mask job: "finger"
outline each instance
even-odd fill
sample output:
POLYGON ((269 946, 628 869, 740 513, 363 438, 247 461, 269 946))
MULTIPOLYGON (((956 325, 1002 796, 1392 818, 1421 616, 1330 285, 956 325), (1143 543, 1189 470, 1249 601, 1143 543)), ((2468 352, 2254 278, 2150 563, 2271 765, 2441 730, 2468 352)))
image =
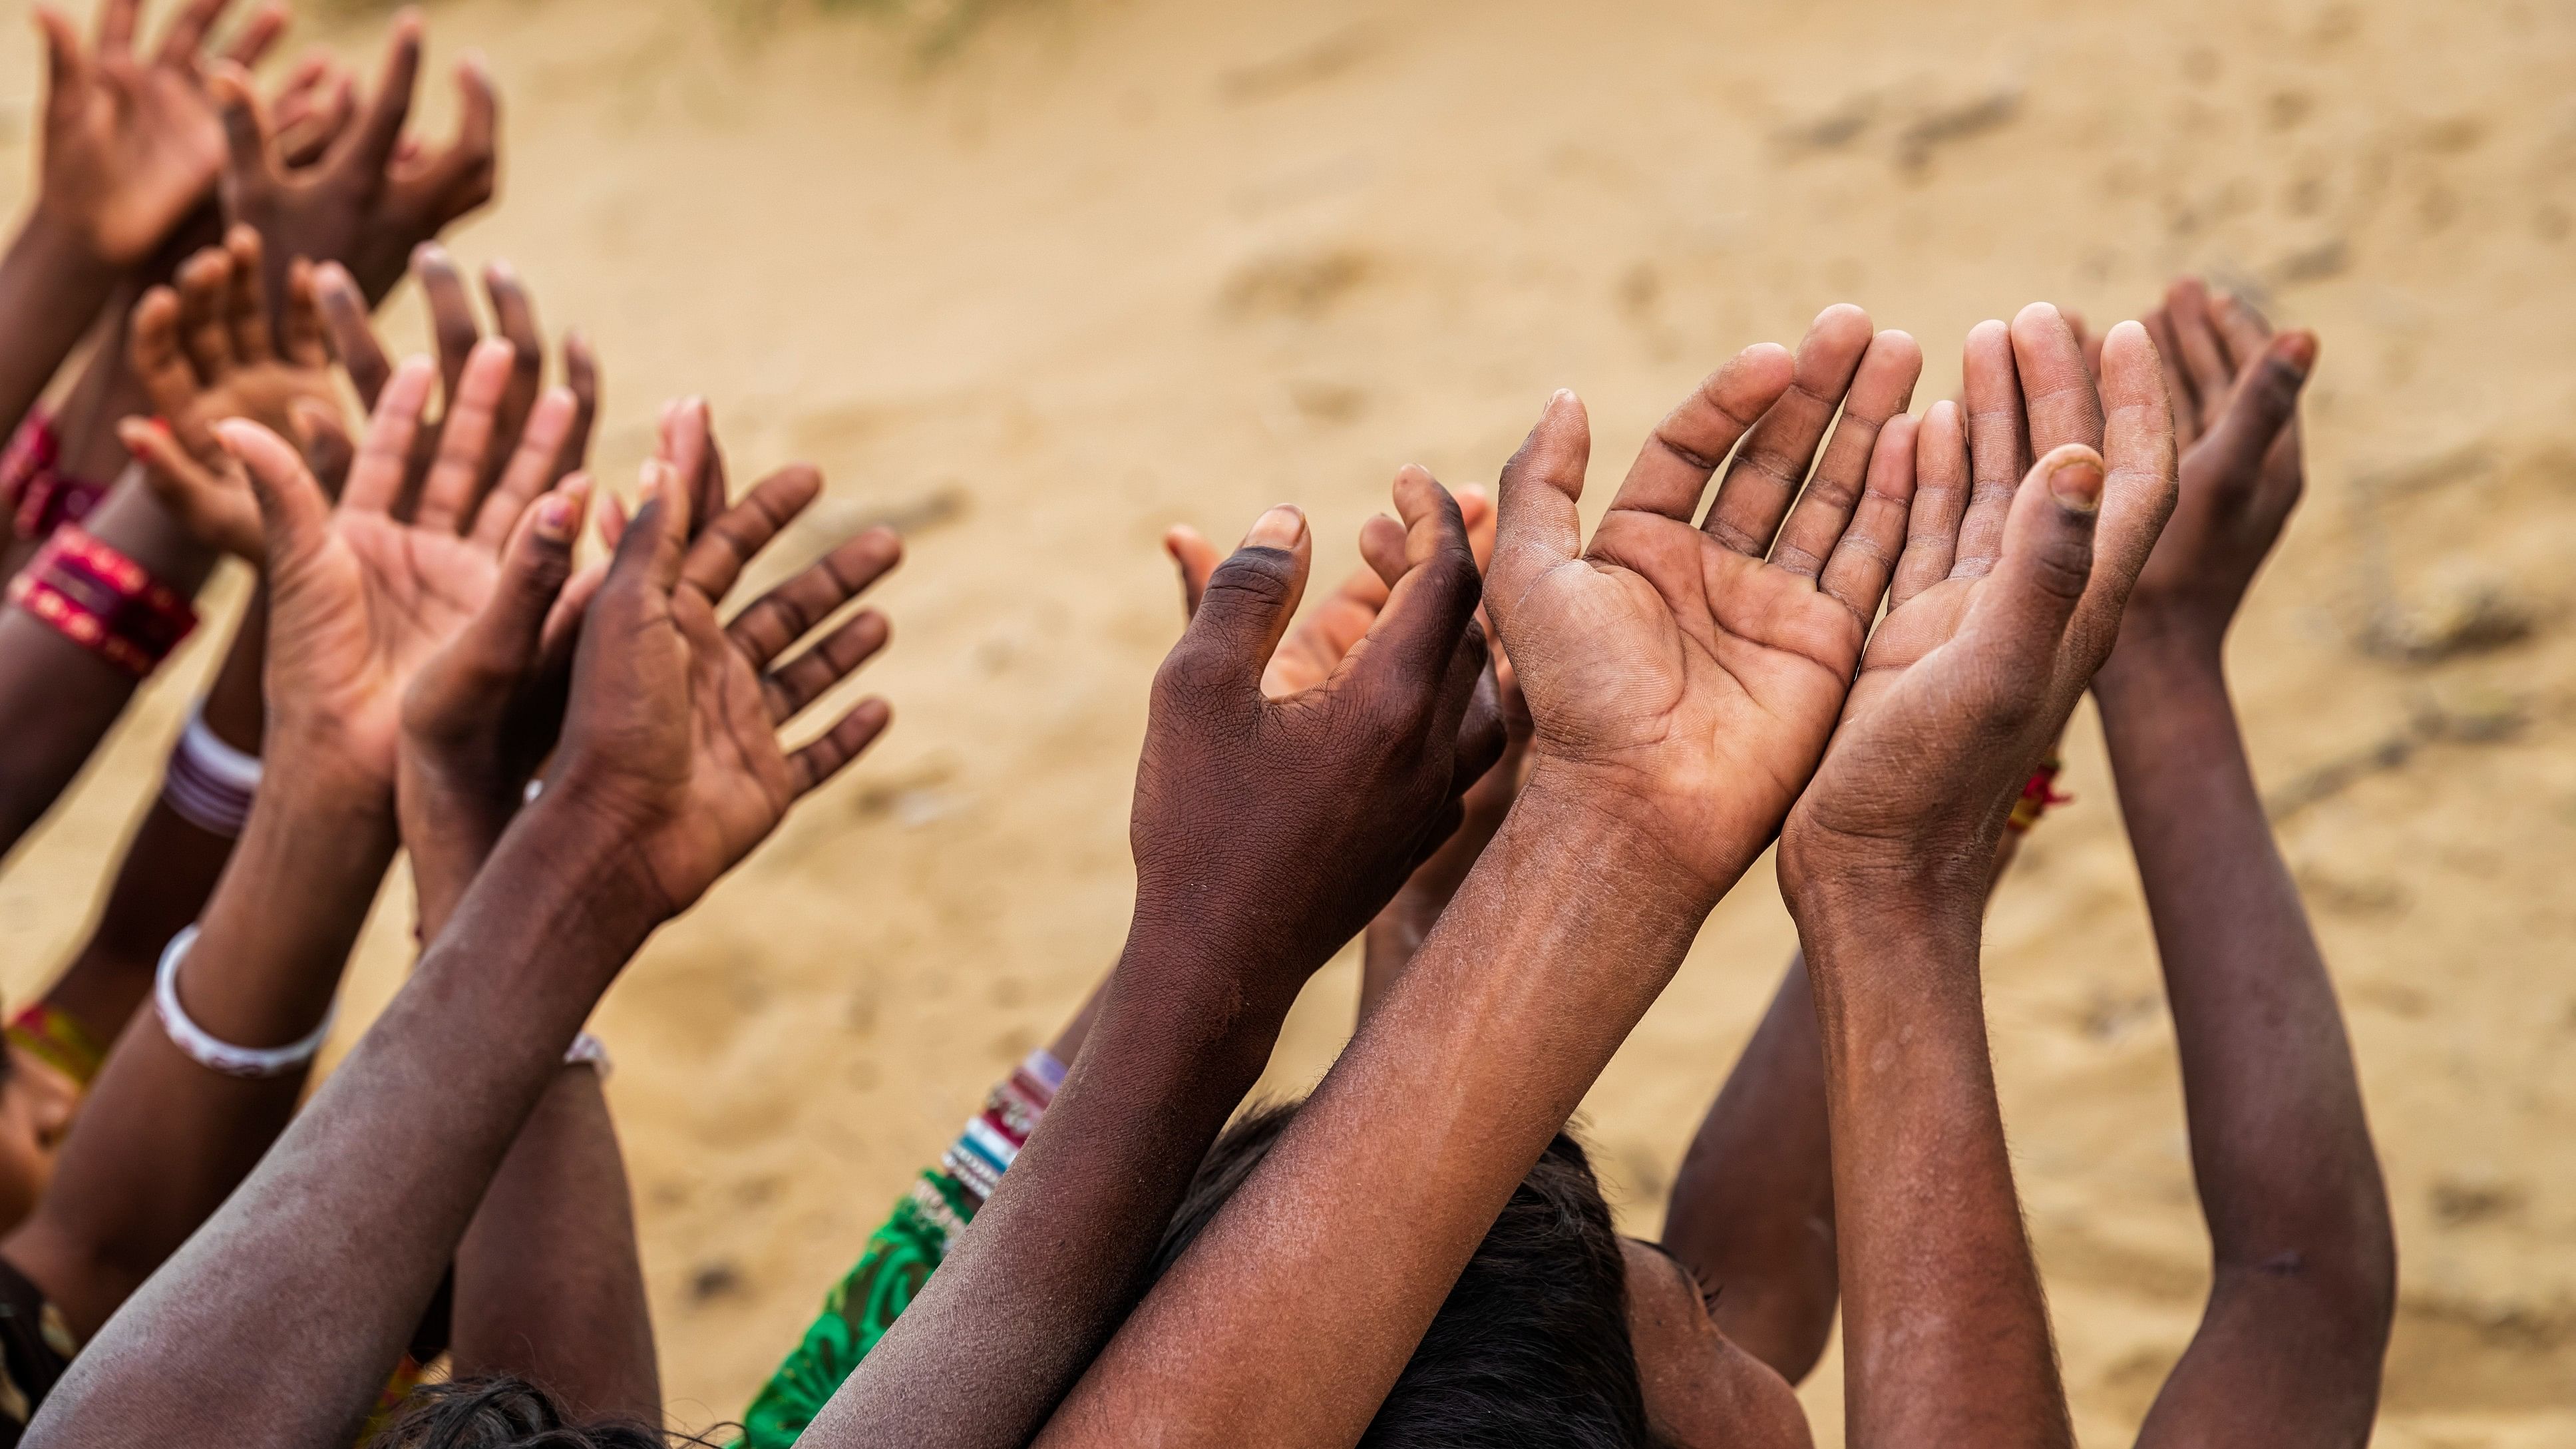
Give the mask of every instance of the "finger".
POLYGON ((726 633, 755 669, 763 668, 820 625, 842 605, 873 584, 900 562, 903 547, 891 530, 880 527, 864 531, 825 554, 823 558, 754 601, 728 624, 726 633))
POLYGON ((1903 548, 1892 579, 1890 605, 1898 608, 1920 592, 1950 577, 1956 561, 1959 534, 1970 503, 1973 486, 1960 406, 1945 399, 1932 406, 1915 432, 1914 487, 1903 548))
POLYGON ((596 527, 602 543, 613 552, 619 546, 630 521, 625 504, 613 493, 601 494, 596 527))
POLYGON ((2106 472, 2101 455, 2088 445, 2064 444, 2041 457, 2018 489, 1998 563, 1962 623, 1961 635, 1979 639, 1993 651, 1994 668, 1981 677, 1994 687, 2036 702, 2056 680, 2060 645, 2093 574, 2095 533, 2104 496, 2106 472))
POLYGON ((324 164, 347 167, 369 180, 382 176, 405 126, 417 78, 421 39, 421 22, 416 12, 406 10, 397 16, 376 90, 356 125, 349 129, 324 164))
POLYGON ((2105 336, 2103 394, 2107 413, 2103 453, 2107 468, 2092 584, 2078 616, 2095 664, 2108 651, 2131 588, 2172 511, 2177 494, 2175 437, 2153 349, 2142 326, 2125 322, 2105 336))
POLYGON ((261 6, 245 21, 223 53, 223 60, 246 69, 255 68, 284 34, 290 19, 290 8, 282 3, 269 3, 261 6))
POLYGON ((1258 698, 1258 682, 1295 612, 1311 565, 1312 535, 1302 511, 1284 503, 1265 512, 1253 525, 1239 548, 1214 569, 1187 629, 1165 660, 1158 678, 1158 690, 1175 685, 1218 692, 1244 703, 1258 698))
POLYGON ((340 263, 327 261, 316 266, 313 273, 316 298, 319 302, 331 350, 349 377, 362 405, 372 411, 394 371, 371 325, 363 296, 354 279, 340 263))
POLYGON ((1790 386, 1757 422, 1725 474, 1702 528, 1729 549, 1756 558, 1765 557, 1792 503, 1807 480, 1817 448, 1843 400, 1872 337, 1868 315, 1858 308, 1841 303, 1820 314, 1799 346, 1790 386))
POLYGON ((274 172, 271 130, 266 111, 243 70, 219 65, 208 79, 208 89, 216 103, 227 147, 227 197, 236 195, 241 189, 270 180, 274 172))
POLYGON ((1176 525, 1167 531, 1163 541, 1164 550, 1174 563, 1181 583, 1186 619, 1195 614, 1208 580, 1222 557, 1202 535, 1186 525, 1176 525))
POLYGON ((599 398, 599 376, 595 355, 586 337, 576 329, 566 334, 563 347, 566 383, 575 398, 575 413, 556 464, 556 475, 560 477, 585 468, 599 398))
POLYGON ((1485 488, 1477 485, 1465 485, 1452 491, 1461 511, 1468 532, 1471 549, 1481 572, 1489 564, 1493 549, 1497 517, 1491 495, 1485 488))
POLYGON ((250 226, 237 224, 226 234, 225 247, 231 259, 232 280, 227 296, 227 318, 232 354, 244 366, 266 363, 274 356, 268 309, 263 278, 263 255, 259 234, 250 226))
POLYGON ((181 339, 202 386, 210 386, 222 380, 232 369, 233 360, 228 318, 232 265, 228 254, 220 248, 206 248, 189 257, 181 266, 176 277, 181 307, 180 324, 181 339))
POLYGON ((426 359, 413 356, 394 369, 371 412, 365 435, 352 461, 342 506, 353 512, 387 513, 401 492, 431 387, 432 367, 426 359))
POLYGON ((1611 504, 1612 511, 1647 511, 1687 523, 1695 519, 1709 480, 1744 436, 1790 387, 1795 367, 1786 349, 1766 343, 1746 348, 1701 382, 1695 392, 1662 420, 1638 455, 1611 504))
POLYGON ((2249 302, 2234 293, 2213 294, 2210 303, 2211 318, 2232 371, 2240 377, 2262 357, 2274 331, 2268 319, 2249 302))
POLYGON ((660 417, 658 448, 690 490, 694 505, 702 522, 710 523, 727 507, 726 488, 720 454, 712 432, 711 410, 703 397, 690 397, 667 404, 660 417))
POLYGON ((299 256, 288 265, 286 297, 281 319, 281 349, 286 360, 299 368, 318 369, 327 365, 330 356, 317 297, 314 269, 309 261, 299 256))
POLYGON ((355 448, 335 407, 309 396, 290 403, 290 413, 307 466, 330 498, 341 499, 355 456, 355 448))
POLYGON ((547 624, 573 570, 574 547, 580 531, 589 480, 577 476, 564 488, 547 493, 517 521, 502 548, 500 574, 493 593, 481 612, 466 627, 459 642, 479 666, 503 677, 522 677, 530 673, 543 645, 547 624))
POLYGON ((791 465, 777 471, 753 488, 741 503, 722 510, 690 541, 682 579, 711 602, 723 599, 738 580, 742 569, 822 493, 821 475, 809 466, 791 465))
POLYGON ((96 46, 101 57, 130 53, 139 15, 140 0, 106 0, 100 11, 96 46))
POLYGON ((2166 311, 2181 353, 2180 362, 2189 377, 2207 423, 2212 424, 2234 377, 2212 320, 2207 289, 2198 277, 2186 276, 2175 281, 2167 292, 2166 311))
POLYGON ((233 419, 216 424, 216 433, 225 450, 240 462, 249 480, 261 514, 266 553, 272 579, 286 572, 315 549, 329 525, 330 505, 292 447, 265 428, 247 420, 233 419))
POLYGON ((679 584, 689 528, 689 499, 686 490, 664 461, 648 458, 640 467, 640 507, 620 540, 611 569, 611 584, 623 573, 640 569, 642 583, 667 597, 679 584))
POLYGON ((1509 610, 1546 574, 1575 561, 1582 546, 1578 507, 1588 461, 1588 421, 1582 404, 1570 390, 1553 393, 1534 428, 1502 470, 1498 482, 1496 546, 1488 570, 1487 604, 1509 647, 1509 610))
POLYGON ((156 412, 165 420, 187 418, 200 386, 183 350, 180 335, 181 302, 178 294, 166 285, 156 285, 147 291, 134 309, 128 335, 128 361, 156 412))
POLYGON ((2300 393, 2313 367, 2317 344, 2313 333, 2296 329, 2275 340, 2240 379, 2216 425, 2199 446, 2212 455, 2220 485, 2233 492, 2251 493, 2263 476, 2265 458, 2295 416, 2300 393))
POLYGON ((1368 632, 1364 649, 1355 648, 1342 665, 1377 678, 1403 696, 1417 697, 1424 708, 1436 708, 1440 697, 1436 692, 1457 649, 1460 631, 1468 629, 1481 597, 1481 584, 1458 505, 1425 468, 1412 464, 1398 471, 1392 492, 1406 535, 1406 568, 1368 632))
POLYGON ((164 33, 156 58, 158 64, 185 69, 193 69, 206 37, 231 0, 190 0, 173 17, 164 33))
POLYGON ((323 79, 319 99, 308 103, 290 126, 282 117, 278 124, 277 155, 289 170, 302 170, 315 166, 348 130, 356 109, 355 83, 347 73, 334 71, 323 79))
POLYGON ((510 264, 497 260, 487 266, 484 275, 486 294, 494 312, 495 330, 514 345, 513 368, 497 413, 496 436, 504 440, 518 437, 541 390, 544 348, 532 301, 510 264))
POLYGON ((257 503, 244 486, 228 480, 233 471, 232 458, 214 445, 226 473, 219 475, 194 458, 166 431, 146 419, 130 417, 118 423, 118 436, 141 467, 145 483, 168 511, 195 537, 257 563, 263 552, 257 503))
POLYGON ((2103 417, 2098 392, 2075 335, 2052 304, 2033 302, 2017 313, 2010 327, 2015 363, 2028 430, 2028 445, 2034 454, 2047 452, 2069 442, 2099 449, 2102 442, 2103 417))
POLYGON ((1921 351, 1909 334, 1889 329, 1874 336, 1852 376, 1830 439, 1781 529, 1770 559, 1793 574, 1817 578, 1849 528, 1868 484, 1878 436, 1890 419, 1905 412, 1921 368, 1921 351))
POLYGON ((2021 478, 2029 467, 2026 416, 2009 325, 1991 319, 1970 330, 1963 352, 1964 420, 1971 480, 1968 508, 1960 526, 1953 574, 1975 577, 1989 571, 2000 550, 2004 528, 2021 478))
POLYGON ((1407 548, 1409 531, 1398 520, 1384 514, 1377 514, 1364 521, 1359 538, 1360 552, 1364 563, 1383 588, 1391 589, 1409 567, 1407 548))
POLYGON ((454 408, 468 360, 483 337, 465 283, 449 252, 435 242, 424 242, 413 252, 413 268, 427 303, 448 406, 454 408))
POLYGON ((49 6, 38 6, 34 12, 43 40, 47 64, 46 111, 50 125, 74 123, 87 85, 88 68, 76 30, 69 18, 49 6))
POLYGON ((559 387, 548 391, 529 412, 516 447, 494 487, 477 507, 472 537, 487 548, 500 549, 524 511, 556 482, 555 464, 572 421, 575 406, 570 390, 559 387))
POLYGON ((784 724, 883 648, 890 637, 890 625, 883 613, 864 609, 768 675, 763 688, 773 723, 784 724))
POLYGON ((467 356, 461 377, 444 411, 436 453, 424 481, 414 523, 423 529, 463 531, 481 485, 483 462, 494 435, 495 410, 509 376, 514 350, 506 340, 491 338, 476 344, 467 356))
POLYGON ((861 701, 828 732, 788 758, 800 796, 825 782, 872 744, 890 722, 891 708, 883 699, 871 698, 861 701))
POLYGON ((1907 540, 1916 479, 1916 421, 1900 412, 1877 430, 1861 497, 1819 577, 1819 588, 1848 607, 1865 628, 1875 619, 1907 540))
MULTIPOLYGON (((2178 445, 2187 446, 2198 437, 2201 422, 2199 402, 2181 365, 2182 352, 2167 311, 2161 306, 2148 314, 2143 323, 2157 354, 2177 432, 2178 445)), ((2217 399, 2211 399, 2211 406, 2215 407, 2217 399)))
POLYGON ((490 198, 497 162, 498 96, 480 54, 469 54, 457 69, 459 126, 455 140, 420 166, 414 179, 420 190, 439 199, 446 220, 477 207, 490 198))

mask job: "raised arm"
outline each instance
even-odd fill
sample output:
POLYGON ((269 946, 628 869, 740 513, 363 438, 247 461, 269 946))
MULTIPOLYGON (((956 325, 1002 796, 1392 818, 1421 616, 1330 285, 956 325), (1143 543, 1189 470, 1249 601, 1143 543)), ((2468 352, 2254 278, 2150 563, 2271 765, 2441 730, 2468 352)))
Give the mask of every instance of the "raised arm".
POLYGON ((2317 354, 2312 333, 2273 335, 2249 309, 2186 280, 2174 289, 2158 322, 2176 340, 2184 381, 2208 430, 2182 454, 2182 501, 2139 582, 2115 649, 2095 685, 2120 798, 2151 914, 2180 1052, 2194 1170, 2211 1239, 2214 1281, 2200 1328, 2146 1418, 2141 1445, 2361 1445, 2369 1438, 2393 1311, 2396 1267, 2388 1204, 2335 991, 2260 802, 2224 677, 2223 641, 2244 593, 2277 539, 2303 487, 2295 401, 2317 354))
MULTIPOLYGON (((29 1444, 270 1444, 335 1449, 348 1443, 505 1155, 561 1070, 564 1051, 602 991, 653 928, 686 907, 771 832, 792 804, 857 754, 887 722, 882 702, 864 701, 803 750, 783 752, 775 733, 845 674, 847 625, 779 662, 802 633, 848 595, 826 558, 724 625, 715 608, 746 560, 725 537, 687 543, 687 507, 667 463, 648 463, 648 505, 626 536, 581 632, 560 753, 545 792, 515 823, 415 975, 254 1176, 83 1355, 30 1428, 29 1444), (417 1104, 433 1081, 443 1110, 424 1114, 417 1104)), ((245 430, 231 439, 280 496, 295 489, 291 454, 274 439, 245 430)), ((279 531, 305 539, 328 525, 306 483, 299 521, 279 531)), ((539 516, 555 547, 570 548, 570 508, 539 516)))

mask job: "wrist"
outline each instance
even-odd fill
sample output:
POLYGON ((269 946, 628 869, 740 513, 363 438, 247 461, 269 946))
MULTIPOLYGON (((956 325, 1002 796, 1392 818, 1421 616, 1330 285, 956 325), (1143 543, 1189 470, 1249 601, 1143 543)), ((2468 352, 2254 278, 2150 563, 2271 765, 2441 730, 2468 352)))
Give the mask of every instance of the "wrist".
POLYGON ((2116 686, 2126 679, 2157 680, 2219 673, 2222 667, 2226 619, 2209 624, 2166 610, 2133 608, 2123 619, 2115 647, 2095 676, 2097 688, 2106 682, 2116 686))
POLYGON ((26 266, 31 280, 41 279, 48 289, 48 305, 80 311, 79 322, 85 327, 124 271, 100 252, 88 228, 40 198, 28 215, 9 254, 10 262, 26 266))
POLYGON ((597 894, 601 913, 614 919, 643 921, 638 938, 681 913, 688 903, 672 901, 654 870, 635 845, 638 834, 619 820, 591 807, 578 790, 552 779, 545 790, 518 812, 496 840, 474 877, 480 881, 506 853, 514 858, 526 857, 553 878, 581 880, 585 891, 597 894))
POLYGON ((1614 783, 1605 783, 1593 768, 1565 764, 1534 753, 1529 774, 1502 829, 1523 836, 1534 829, 1563 846, 1565 864, 1591 874, 1596 868, 1616 872, 1620 892, 1703 920, 1770 842, 1742 831, 1715 831, 1738 838, 1702 838, 1676 843, 1673 812, 1614 783))

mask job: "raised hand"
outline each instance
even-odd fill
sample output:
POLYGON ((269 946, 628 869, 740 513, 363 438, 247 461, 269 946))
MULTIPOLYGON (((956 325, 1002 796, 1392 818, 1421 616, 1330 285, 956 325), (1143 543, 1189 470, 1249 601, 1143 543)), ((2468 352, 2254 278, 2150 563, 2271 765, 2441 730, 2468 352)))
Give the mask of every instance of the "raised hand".
POLYGON ((1890 512, 1911 507, 1904 550, 1890 574, 1889 553, 1861 562, 1860 586, 1889 586, 1889 612, 1871 637, 1832 744, 1782 831, 1782 889, 1789 894, 1890 870, 1960 883, 1958 900, 1973 916, 1992 868, 1994 841, 2013 796, 2111 647, 2125 602, 2176 496, 2172 435, 2154 350, 2141 326, 2125 323, 2105 335, 2098 404, 2075 336, 2052 308, 2034 303, 2010 324, 1986 323, 1970 335, 1968 432, 1957 404, 1936 403, 1921 424, 1886 428, 1871 464, 1872 491, 1890 512), (2009 490, 1986 485, 2003 458, 2021 460, 2034 438, 2053 443, 2009 490), (2060 436, 2090 429, 2101 445, 2060 436))
POLYGON ((461 115, 457 137, 444 148, 425 148, 403 137, 420 65, 421 24, 416 11, 398 15, 374 96, 310 164, 296 166, 298 133, 285 131, 268 115, 243 76, 218 73, 213 82, 223 121, 222 187, 228 211, 259 230, 272 248, 273 287, 292 258, 342 263, 372 303, 396 285, 414 248, 491 198, 497 175, 498 98, 480 59, 469 57, 457 70, 461 115))
POLYGON ((1638 820, 1713 902, 1764 847, 1812 770, 1839 713, 1891 559, 1904 541, 1903 507, 1863 493, 1874 438, 1906 405, 1921 365, 1919 351, 1902 332, 1873 333, 1860 309, 1838 305, 1820 316, 1794 358, 1774 345, 1753 346, 1719 369, 1657 427, 1587 546, 1576 513, 1589 449, 1585 414, 1571 393, 1559 393, 1505 471, 1487 602, 1535 719, 1531 780, 1564 779, 1570 797, 1638 820), (1736 455, 1703 518, 1693 523, 1710 477, 1733 450, 1736 455))
POLYGON ((399 366, 378 402, 336 511, 294 449, 255 422, 227 422, 216 429, 224 445, 245 466, 259 500, 267 542, 272 622, 267 689, 271 732, 294 730, 334 761, 384 790, 393 786, 402 694, 418 670, 482 610, 499 580, 501 553, 522 513, 551 484, 559 429, 569 424, 570 401, 553 397, 548 427, 533 419, 499 485, 484 493, 477 486, 497 403, 512 368, 511 346, 496 339, 477 346, 447 417, 415 509, 407 516, 394 513, 429 390, 431 367, 423 358, 399 366))
POLYGON ((900 560, 900 541, 882 527, 861 532, 723 623, 716 609, 747 563, 820 494, 820 477, 807 467, 781 470, 691 541, 688 489, 668 460, 645 464, 643 509, 625 532, 581 632, 558 759, 549 774, 548 795, 612 834, 659 912, 683 910, 772 831, 793 804, 857 756, 886 727, 891 711, 882 699, 863 699, 803 748, 784 749, 777 733, 884 645, 888 628, 882 615, 862 610, 790 658, 781 657, 900 560))
MULTIPOLYGON (((69 19, 47 5, 35 10, 48 57, 38 208, 81 235, 100 263, 127 268, 146 260, 207 197, 223 160, 223 136, 206 83, 202 47, 231 0, 188 0, 165 30, 159 45, 147 58, 134 50, 141 0, 108 0, 101 6, 95 45, 85 50, 69 19)), ((252 66, 283 31, 287 12, 283 3, 263 5, 242 28, 225 54, 238 66, 252 66)))
POLYGON ((290 269, 281 328, 273 333, 262 283, 261 243, 255 231, 236 225, 221 246, 200 251, 180 267, 176 286, 155 286, 137 303, 129 336, 129 364, 150 399, 157 417, 124 419, 118 434, 145 469, 145 479, 168 508, 202 542, 260 566, 267 555, 258 504, 245 475, 215 435, 215 423, 246 418, 311 450, 324 431, 337 432, 337 405, 309 266, 290 269))
MULTIPOLYGON (((517 446, 541 393, 545 346, 532 300, 512 267, 498 260, 486 268, 484 279, 498 334, 514 346, 512 371, 499 401, 491 439, 481 464, 482 487, 489 487, 517 446)), ((369 321, 367 296, 345 267, 328 262, 315 270, 315 285, 331 347, 366 406, 373 407, 393 368, 369 321)), ((427 302, 445 395, 452 406, 469 356, 484 335, 462 276, 445 248, 426 242, 414 252, 411 265, 427 302)), ((569 332, 562 343, 563 382, 557 390, 570 398, 571 412, 557 448, 552 484, 583 466, 597 408, 598 370, 592 349, 578 332, 569 332)), ((428 472, 432 431, 422 434, 402 492, 403 499, 415 498, 428 472)), ((699 522, 714 515, 712 506, 699 513, 699 522)))
POLYGON ((2167 389, 2175 395, 2176 430, 2181 451, 2179 500, 2130 597, 2109 671, 2142 649, 2169 643, 2213 661, 2245 593, 2304 491, 2304 467, 2296 404, 2317 356, 2317 337, 2302 328, 2275 335, 2263 316, 2232 295, 2211 296, 2196 277, 2175 282, 2164 305, 2146 319, 2164 360, 2167 389))

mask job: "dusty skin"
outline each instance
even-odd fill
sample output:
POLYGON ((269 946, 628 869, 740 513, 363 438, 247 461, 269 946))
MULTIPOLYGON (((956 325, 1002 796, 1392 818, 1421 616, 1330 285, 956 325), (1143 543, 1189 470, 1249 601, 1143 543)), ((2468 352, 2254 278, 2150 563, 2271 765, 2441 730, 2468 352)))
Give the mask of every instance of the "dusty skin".
MULTIPOLYGON (((897 701, 893 733, 700 910, 659 938, 602 1009, 675 1414, 697 1426, 737 1413, 914 1169, 935 1159, 988 1084, 1067 1013, 1118 948, 1129 880, 1124 821, 1150 671, 1180 624, 1161 532, 1181 520, 1229 543, 1267 504, 1294 497, 1317 521, 1317 578, 1338 578, 1399 463, 1486 483, 1554 386, 1584 393, 1603 457, 1622 457, 1675 392, 1748 340, 1791 340, 1826 302, 1850 299, 1925 340, 1924 400, 1948 394, 1967 326, 2043 296, 2105 322, 2146 308, 2177 269, 2203 268, 2325 340, 2308 411, 2311 493, 2232 643, 2253 752, 2349 1011, 2399 1226, 2404 1278, 2380 1446, 2544 1446, 2576 1440, 2576 894, 2576 627, 2565 555, 2575 544, 2576 17, 2538 4, 1967 4, 1924 26, 1911 5, 1558 7, 1527 4, 1204 6, 1169 0, 1024 0, 980 13, 766 0, 459 0, 431 12, 433 68, 483 47, 506 96, 503 205, 452 239, 469 264, 506 254, 603 358, 602 476, 631 477, 659 397, 704 390, 739 458, 810 457, 832 481, 826 532, 876 517, 908 531, 912 560, 881 597, 897 636, 867 684, 897 701)), ((2067 782, 2079 800, 2041 827, 1996 900, 1987 965, 2000 1082, 2079 1426, 2091 1444, 2123 1443, 2194 1325, 2205 1278, 2168 1023, 2095 725, 2078 714, 2067 782)), ((1627 1227, 1650 1232, 1688 1134, 1767 997, 1792 936, 1766 867, 1756 867, 1594 1093, 1586 1113, 1627 1227)), ((0 878, 0 992, 22 1000, 61 959, 213 648, 197 642, 150 692, 86 783, 0 878)), ((1282 1092, 1319 1074, 1349 1024, 1355 952, 1316 979, 1272 1070, 1282 1092)), ((408 956, 409 886, 390 887, 344 1005, 344 1041, 389 994, 408 956)), ((33 27, 0 26, 0 202, 25 186, 33 27)), ((1834 1438, 1840 1383, 1831 1357, 1803 1394, 1834 1438)), ((344 12, 301 33, 360 51, 364 31, 344 12)), ((407 288, 386 337, 424 337, 407 288)))

